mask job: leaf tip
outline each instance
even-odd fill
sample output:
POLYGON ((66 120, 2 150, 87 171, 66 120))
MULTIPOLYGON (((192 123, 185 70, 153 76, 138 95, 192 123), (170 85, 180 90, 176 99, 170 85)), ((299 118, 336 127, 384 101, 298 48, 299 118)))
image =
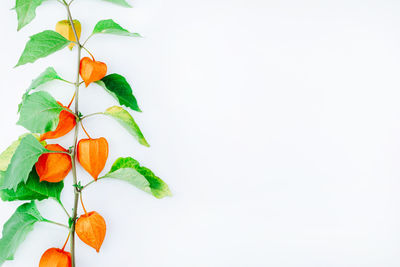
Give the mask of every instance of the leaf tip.
POLYGON ((139 143, 143 145, 144 146, 149 148, 150 146, 150 145, 144 137, 140 139, 139 143))

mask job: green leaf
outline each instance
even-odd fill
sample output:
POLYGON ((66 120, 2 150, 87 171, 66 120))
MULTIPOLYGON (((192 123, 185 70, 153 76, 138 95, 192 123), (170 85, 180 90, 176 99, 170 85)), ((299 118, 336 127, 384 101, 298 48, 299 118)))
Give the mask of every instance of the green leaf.
MULTIPOLYGON (((25 99, 29 94, 31 91, 36 89, 40 86, 48 82, 55 80, 59 80, 64 81, 57 73, 53 67, 48 67, 45 71, 40 74, 37 78, 33 80, 31 84, 24 94, 22 98, 22 100, 26 100, 25 99)), ((22 106, 22 103, 20 103, 18 107, 18 111, 19 113, 22 106)))
POLYGON ((0 196, 3 201, 28 200, 41 200, 51 198, 53 198, 59 202, 61 202, 60 197, 64 184, 62 181, 58 183, 51 183, 44 181, 40 182, 40 179, 36 171, 35 167, 33 167, 29 175, 28 179, 26 183, 23 182, 19 184, 16 191, 9 189, 4 189, 0 191, 0 196))
POLYGON ((40 91, 26 96, 22 103, 20 113, 20 117, 17 124, 22 126, 34 133, 43 133, 55 130, 59 122, 59 114, 64 108, 60 105, 57 102, 48 92, 40 91))
POLYGON ((134 120, 130 113, 125 110, 121 107, 117 106, 114 106, 109 108, 103 113, 113 118, 121 124, 131 135, 137 139, 139 143, 143 145, 148 147, 150 146, 143 135, 139 127, 134 120))
POLYGON ((140 166, 139 162, 134 159, 130 157, 125 158, 120 158, 116 160, 111 169, 107 174, 99 178, 100 179, 111 178, 125 181, 133 185, 146 192, 153 194, 155 197, 160 199, 166 196, 170 196, 172 195, 169 188, 167 184, 158 177, 149 169, 145 167, 140 166))
POLYGON ((18 31, 31 22, 36 16, 36 8, 40 6, 44 0, 16 0, 16 4, 14 9, 16 10, 18 21, 18 31))
POLYGON ((31 202, 20 205, 15 212, 4 225, 2 233, 2 237, 0 240, 0 266, 6 261, 14 259, 14 255, 21 243, 25 240, 27 236, 33 229, 36 222, 41 222, 45 220, 40 214, 34 202, 31 202))
POLYGON ((20 143, 22 138, 28 135, 29 134, 23 134, 17 139, 19 140, 14 141, 5 151, 0 154, 0 169, 1 171, 5 171, 10 163, 11 161, 11 159, 20 143))
POLYGON ((31 134, 29 134, 22 138, 12 157, 9 165, 3 176, 1 186, 0 184, 0 189, 9 189, 13 188, 15 192, 18 186, 22 182, 26 182, 32 169, 33 165, 37 162, 40 155, 47 152, 48 150, 44 148, 40 142, 31 134))
POLYGON ((46 30, 42 32, 34 35, 30 37, 30 39, 27 43, 23 52, 16 66, 15 67, 23 65, 27 63, 32 63, 39 59, 47 56, 53 53, 66 47, 71 42, 58 33, 50 30, 46 30))
POLYGON ((95 82, 101 86, 109 93, 118 100, 120 104, 130 108, 136 111, 141 112, 136 99, 132 93, 132 89, 131 87, 124 77, 118 74, 112 74, 105 76, 102 80, 95 82))
POLYGON ((133 7, 129 4, 124 0, 103 0, 109 2, 125 7, 133 7))
POLYGON ((132 168, 122 168, 120 169, 109 173, 102 177, 100 178, 109 178, 121 180, 125 181, 138 188, 146 192, 151 194, 151 191, 150 184, 143 175, 142 175, 136 170, 132 168))
POLYGON ((125 29, 111 19, 107 19, 109 20, 102 20, 97 23, 94 29, 92 34, 100 34, 98 33, 110 34, 126 36, 137 37, 141 37, 140 34, 136 33, 132 33, 125 29))
MULTIPOLYGON (((30 134, 26 134, 28 133, 22 135, 17 139, 19 140, 14 141, 5 151, 0 154, 0 172, 2 171, 4 172, 10 164, 12 157, 13 156, 23 137, 24 137, 30 134)), ((40 136, 38 135, 33 134, 38 141, 40 138, 40 136)), ((46 144, 45 140, 44 142, 43 140, 42 145, 45 146, 46 144)))

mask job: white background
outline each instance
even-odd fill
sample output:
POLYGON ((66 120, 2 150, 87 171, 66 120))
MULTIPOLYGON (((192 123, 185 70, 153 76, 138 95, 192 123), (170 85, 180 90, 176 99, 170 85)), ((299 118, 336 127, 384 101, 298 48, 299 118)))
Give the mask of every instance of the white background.
MULTIPOLYGON (((108 138, 111 151, 106 171, 118 156, 133 156, 167 182, 175 195, 171 198, 158 200, 124 183, 103 180, 83 193, 87 208, 101 213, 107 221, 108 232, 100 254, 78 241, 78 267, 136 266, 141 267, 359 267, 392 267, 400 265, 400 29, 400 2, 396 0, 281 0, 145 0, 135 0, 133 9, 125 9, 103 1, 76 0, 72 8, 73 15, 83 23, 83 36, 87 36, 98 20, 112 18, 126 28, 141 33, 145 38, 98 36, 91 40, 88 47, 98 60, 107 62, 110 73, 121 73, 132 84, 143 113, 132 113, 152 146, 148 149, 137 144, 117 123, 106 118, 96 117, 86 122, 87 129, 94 136, 108 138)), ((0 147, 2 151, 25 129, 15 125, 17 104, 32 79, 49 66, 54 66, 61 75, 70 80, 74 79, 75 53, 67 49, 32 64, 13 69, 29 36, 45 29, 53 29, 57 21, 65 18, 65 9, 55 1, 46 1, 37 11, 37 18, 20 32, 16 32, 17 23, 12 1, 0 1, 1 42, 0 147)), ((47 248, 62 245, 67 233, 54 225, 38 224, 17 252, 16 260, 3 266, 37 266, 41 255, 47 248)), ((99 111, 117 103, 99 87, 92 85, 81 93, 82 114, 99 111)), ((39 210, 49 219, 65 221, 64 213, 51 200, 39 203, 39 210)), ((72 87, 53 81, 47 88, 58 99, 66 104, 72 95, 72 87)), ((0 226, 6 221, 20 203, 1 203, 0 208, 0 226)), ((71 176, 62 197, 68 207, 72 205, 71 176)), ((59 143, 69 147, 72 135, 68 136, 59 143)), ((79 168, 82 181, 90 181, 90 177, 79 168)))

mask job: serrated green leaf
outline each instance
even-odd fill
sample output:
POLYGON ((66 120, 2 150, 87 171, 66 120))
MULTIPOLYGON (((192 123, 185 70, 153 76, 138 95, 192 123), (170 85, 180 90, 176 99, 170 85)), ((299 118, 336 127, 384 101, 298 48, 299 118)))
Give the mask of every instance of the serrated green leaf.
POLYGON ((103 113, 111 117, 120 123, 131 135, 137 139, 139 143, 143 145, 148 147, 150 146, 143 135, 139 127, 136 123, 133 118, 129 113, 129 112, 118 106, 114 106, 109 108, 103 113))
POLYGON ((141 111, 137 103, 137 101, 132 92, 132 88, 131 87, 124 77, 118 74, 112 74, 105 76, 102 80, 95 82, 102 87, 115 98, 119 101, 120 104, 130 108, 136 111, 141 112, 141 111))
POLYGON ((97 23, 92 33, 93 34, 97 34, 101 33, 106 34, 111 34, 125 36, 137 37, 141 37, 140 34, 136 33, 132 33, 122 27, 111 19, 107 19, 109 20, 102 20, 97 23))
MULTIPOLYGON (((45 71, 40 74, 37 78, 33 80, 31 84, 24 94, 22 98, 22 101, 28 96, 31 91, 35 90, 40 86, 51 81, 55 80, 59 80, 64 81, 57 73, 53 67, 48 67, 45 71)), ((18 107, 18 111, 19 113, 22 106, 22 102, 21 102, 18 107)))
POLYGON ((18 22, 18 31, 31 22, 36 16, 36 8, 40 6, 44 1, 45 0, 16 0, 16 4, 14 9, 16 10, 18 22))
POLYGON ((19 120, 18 120, 17 124, 22 126, 34 133, 43 133, 55 130, 59 122, 59 114, 64 108, 60 105, 57 102, 48 92, 40 91, 26 96, 22 103, 19 120))
POLYGON ((48 30, 44 30, 46 31, 41 32, 30 37, 30 39, 27 43, 23 52, 16 66, 15 67, 23 65, 28 63, 32 63, 39 59, 47 56, 55 52, 64 48, 71 43, 71 42, 58 33, 54 31, 48 30))
POLYGON ((2 184, 0 185, 0 189, 12 189, 16 190, 18 186, 21 182, 26 182, 32 169, 33 165, 37 162, 41 154, 48 152, 37 139, 33 135, 29 134, 22 138, 12 157, 7 169, 4 174, 2 184))
POLYGON ((103 0, 109 2, 125 7, 133 7, 129 4, 124 0, 103 0))
POLYGON ((167 184, 158 177, 149 169, 145 167, 140 166, 139 162, 134 159, 130 157, 125 158, 120 158, 116 160, 111 169, 107 174, 99 178, 100 179, 110 178, 115 179, 126 181, 144 191, 150 193, 157 198, 161 198, 172 195, 170 190, 167 184))
POLYGON ((14 259, 14 255, 21 243, 25 240, 27 236, 33 229, 35 223, 45 221, 45 220, 40 214, 34 202, 31 202, 20 205, 15 212, 4 225, 2 232, 2 237, 0 240, 0 266, 6 261, 14 259))
POLYGON ((16 191, 9 189, 4 189, 0 191, 0 196, 3 201, 28 200, 41 200, 51 198, 53 198, 61 203, 60 196, 63 189, 64 185, 63 181, 56 183, 51 183, 44 181, 40 182, 40 179, 36 171, 35 167, 33 167, 29 175, 28 179, 26 183, 23 182, 19 184, 16 191))

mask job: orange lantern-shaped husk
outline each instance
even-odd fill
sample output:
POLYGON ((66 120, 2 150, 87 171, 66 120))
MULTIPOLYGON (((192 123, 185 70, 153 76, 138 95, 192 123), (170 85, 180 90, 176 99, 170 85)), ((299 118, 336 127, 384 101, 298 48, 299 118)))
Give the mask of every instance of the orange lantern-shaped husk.
POLYGON ((104 168, 108 157, 108 143, 106 139, 102 137, 97 139, 83 139, 79 141, 77 148, 77 158, 82 167, 96 180, 101 172, 104 168))
MULTIPOLYGON (((57 32, 70 41, 76 42, 76 39, 74 31, 71 24, 69 20, 61 20, 63 21, 59 21, 56 25, 56 32, 57 32)), ((73 20, 73 23, 79 39, 81 35, 81 23, 77 20, 73 20)), ((71 49, 72 49, 75 44, 76 43, 72 43, 67 46, 71 49)))
MULTIPOLYGON (((62 110, 60 113, 59 118, 59 122, 56 129, 53 131, 48 132, 41 135, 40 140, 41 141, 48 139, 55 139, 63 136, 70 132, 76 125, 76 120, 75 115, 70 112, 66 110, 62 110)), ((58 104, 64 108, 68 108, 64 106, 63 106, 59 101, 58 104)))
POLYGON ((80 64, 80 74, 85 83, 86 87, 91 83, 97 81, 101 79, 106 76, 107 70, 107 66, 105 63, 93 60, 88 57, 85 57, 81 59, 80 64))
POLYGON ((70 267, 72 266, 71 261, 71 255, 70 253, 60 249, 56 248, 49 248, 42 256, 39 265, 39 267, 70 267))
MULTIPOLYGON (((47 153, 40 156, 38 161, 35 165, 38 176, 39 174, 40 181, 45 181, 54 183, 62 181, 66 177, 70 171, 72 167, 71 158, 69 155, 62 153, 47 153)), ((44 147, 47 149, 53 151, 58 151, 69 152, 61 146, 57 144, 51 144, 44 147)))
POLYGON ((94 211, 88 213, 83 215, 77 220, 75 228, 78 236, 83 242, 92 247, 98 252, 99 252, 105 237, 106 233, 106 224, 104 219, 101 215, 94 211))

